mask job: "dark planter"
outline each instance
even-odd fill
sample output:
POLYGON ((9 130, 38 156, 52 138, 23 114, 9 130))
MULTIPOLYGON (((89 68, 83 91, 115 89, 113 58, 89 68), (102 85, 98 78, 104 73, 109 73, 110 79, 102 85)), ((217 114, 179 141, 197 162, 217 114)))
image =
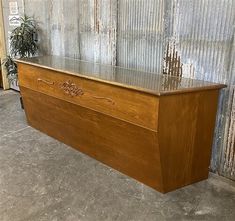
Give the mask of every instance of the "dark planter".
POLYGON ((20 98, 21 108, 24 109, 24 106, 22 97, 20 95, 20 98))

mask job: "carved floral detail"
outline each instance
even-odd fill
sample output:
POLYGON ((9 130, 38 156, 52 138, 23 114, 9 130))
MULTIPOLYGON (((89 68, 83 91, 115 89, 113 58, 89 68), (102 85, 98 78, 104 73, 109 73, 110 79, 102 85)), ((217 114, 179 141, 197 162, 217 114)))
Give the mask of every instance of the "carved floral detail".
POLYGON ((61 89, 67 94, 73 97, 76 96, 82 96, 84 94, 83 90, 70 80, 69 80, 65 82, 60 85, 60 89, 61 89))

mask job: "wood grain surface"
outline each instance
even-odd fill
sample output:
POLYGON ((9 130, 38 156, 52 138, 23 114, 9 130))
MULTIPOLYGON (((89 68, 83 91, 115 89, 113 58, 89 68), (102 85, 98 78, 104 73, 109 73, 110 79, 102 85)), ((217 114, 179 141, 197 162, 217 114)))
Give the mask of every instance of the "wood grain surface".
POLYGON ((177 188, 205 179, 208 177, 211 152, 216 115, 218 95, 218 89, 213 91, 207 91, 163 97, 160 98, 159 113, 159 121, 158 136, 160 149, 162 176, 163 174, 163 180, 164 192, 168 192, 177 188))
POLYGON ((157 133, 153 131, 140 127, 83 107, 25 88, 21 86, 21 91, 29 125, 49 135, 108 165, 160 191, 162 188, 161 184, 159 155, 158 150, 157 133))
POLYGON ((219 89, 200 90, 187 93, 169 94, 165 96, 159 96, 150 94, 78 77, 38 67, 19 64, 19 74, 20 86, 28 121, 31 126, 61 141, 129 176, 161 192, 165 193, 195 182, 206 179, 208 175, 217 105, 219 89))
POLYGON ((76 104, 116 117, 153 130, 157 130, 157 120, 158 98, 155 96, 130 90, 123 88, 106 84, 99 82, 65 74, 40 68, 22 64, 18 64, 19 74, 19 80, 21 86, 64 100, 76 104), (73 91, 79 91, 79 88, 84 93, 72 96, 73 91), (70 94, 69 91, 69 85, 65 88, 70 82, 70 94))

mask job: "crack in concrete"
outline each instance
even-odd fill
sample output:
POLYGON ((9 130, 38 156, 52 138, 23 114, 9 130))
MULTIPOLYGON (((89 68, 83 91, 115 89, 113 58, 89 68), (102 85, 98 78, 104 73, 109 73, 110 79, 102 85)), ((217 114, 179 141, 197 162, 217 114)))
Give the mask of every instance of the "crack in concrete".
POLYGON ((12 132, 5 134, 1 136, 0 137, 0 138, 7 137, 14 134, 22 131, 28 128, 30 128, 30 126, 27 126, 25 127, 12 132))

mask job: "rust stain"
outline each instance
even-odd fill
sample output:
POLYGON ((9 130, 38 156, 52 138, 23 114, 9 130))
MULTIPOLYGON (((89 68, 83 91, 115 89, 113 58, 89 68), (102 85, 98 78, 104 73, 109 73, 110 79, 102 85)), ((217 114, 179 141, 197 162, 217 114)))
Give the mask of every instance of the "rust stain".
POLYGON ((99 8, 99 4, 98 1, 100 0, 94 0, 94 28, 95 32, 99 33, 98 34, 100 33, 100 29, 99 16, 98 17, 99 13, 98 12, 99 8))
POLYGON ((176 50, 175 45, 174 45, 172 49, 169 42, 166 50, 166 54, 164 60, 164 64, 163 73, 171 76, 175 76, 182 77, 182 68, 183 64, 181 63, 181 59, 176 50))
POLYGON ((235 176, 235 86, 233 86, 232 93, 232 97, 231 112, 228 121, 228 125, 227 140, 225 148, 223 155, 224 159, 224 163, 221 171, 220 172, 221 175, 225 175, 228 174, 233 177, 235 176))

